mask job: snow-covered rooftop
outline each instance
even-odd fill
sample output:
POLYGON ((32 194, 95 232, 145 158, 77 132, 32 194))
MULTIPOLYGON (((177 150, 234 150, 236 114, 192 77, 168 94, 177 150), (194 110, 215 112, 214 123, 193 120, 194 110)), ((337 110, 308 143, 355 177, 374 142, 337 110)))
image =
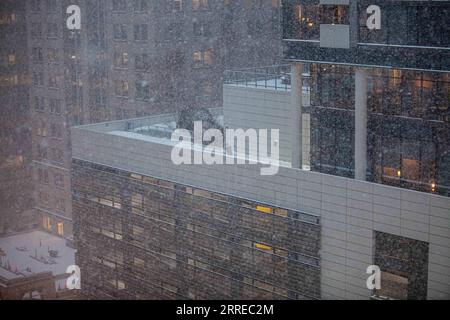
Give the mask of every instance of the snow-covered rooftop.
POLYGON ((75 249, 71 248, 66 245, 66 240, 41 231, 33 231, 31 232, 18 234, 3 238, 0 238, 0 276, 8 280, 44 272, 51 272, 55 275, 65 274, 68 266, 75 264, 75 249), (54 250, 55 256, 49 253, 54 250))

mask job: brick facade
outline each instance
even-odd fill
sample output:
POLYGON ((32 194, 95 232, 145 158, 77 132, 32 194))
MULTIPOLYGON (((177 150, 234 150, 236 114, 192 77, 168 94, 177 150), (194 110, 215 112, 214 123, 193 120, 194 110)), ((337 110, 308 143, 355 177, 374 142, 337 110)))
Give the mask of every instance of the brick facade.
POLYGON ((73 160, 72 169, 75 239, 78 250, 77 263, 81 268, 83 293, 90 298, 153 299, 273 299, 320 299, 320 267, 319 260, 320 238, 320 218, 300 212, 267 205, 236 197, 210 192, 206 190, 118 170, 79 160, 73 160))

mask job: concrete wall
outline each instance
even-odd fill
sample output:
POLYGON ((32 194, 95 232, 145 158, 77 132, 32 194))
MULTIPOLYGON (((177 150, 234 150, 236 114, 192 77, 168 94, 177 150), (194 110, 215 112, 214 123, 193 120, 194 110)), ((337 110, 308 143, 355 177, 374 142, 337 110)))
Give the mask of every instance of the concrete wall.
POLYGON ((321 294, 323 299, 368 299, 371 293, 366 287, 366 267, 373 263, 374 242, 373 237, 373 230, 385 232, 428 242, 430 250, 429 256, 428 299, 450 299, 450 199, 445 197, 312 172, 282 167, 276 176, 260 176, 259 165, 218 165, 214 166, 196 165, 175 166, 170 160, 171 144, 157 144, 89 130, 90 126, 83 128, 72 128, 73 158, 90 161, 198 187, 302 211, 320 216, 322 225, 321 262, 321 294))
MULTIPOLYGON (((260 88, 256 88, 234 85, 224 85, 223 107, 224 119, 224 125, 230 128, 239 128, 246 129, 250 128, 259 129, 279 129, 280 133, 279 145, 280 147, 280 160, 290 162, 292 154, 292 121, 291 94, 291 90, 280 90, 260 88)), ((310 131, 310 122, 309 114, 303 114, 303 164, 309 165, 310 131)), ((309 95, 303 94, 303 102, 309 107, 309 95)))

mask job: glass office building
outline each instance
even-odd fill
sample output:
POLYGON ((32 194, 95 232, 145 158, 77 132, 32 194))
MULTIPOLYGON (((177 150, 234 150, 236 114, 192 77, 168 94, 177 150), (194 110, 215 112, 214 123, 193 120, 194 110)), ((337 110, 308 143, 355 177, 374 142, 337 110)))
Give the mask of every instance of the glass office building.
POLYGON ((284 27, 285 57, 295 64, 309 64, 311 72, 311 170, 443 195, 450 195, 450 148, 449 144, 450 86, 450 27, 448 21, 450 6, 449 1, 379 1, 375 3, 367 1, 284 1, 284 27), (370 26, 372 19, 378 19, 379 26, 370 26))

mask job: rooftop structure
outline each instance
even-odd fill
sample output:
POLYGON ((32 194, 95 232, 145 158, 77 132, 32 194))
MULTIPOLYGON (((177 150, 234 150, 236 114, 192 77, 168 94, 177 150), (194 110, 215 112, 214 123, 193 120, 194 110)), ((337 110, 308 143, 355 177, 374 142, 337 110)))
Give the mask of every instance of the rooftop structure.
POLYGON ((171 159, 172 145, 169 139, 127 132, 131 122, 134 128, 169 122, 177 115, 161 115, 139 119, 104 123, 73 128, 73 193, 76 224, 80 226, 75 236, 81 270, 90 274, 85 294, 92 297, 125 298, 249 298, 334 299, 368 299, 372 297, 403 299, 441 299, 449 297, 450 289, 443 282, 447 276, 450 231, 449 198, 425 193, 294 168, 288 163, 282 164, 276 176, 260 176, 261 165, 175 165, 171 159), (379 264, 384 278, 390 285, 376 292, 366 288, 367 266, 379 264), (202 273, 201 285, 191 277, 195 269, 202 273), (280 258, 278 252, 286 256, 275 266, 265 261, 280 258), (313 267, 303 256, 309 256, 318 263, 313 267), (245 207, 251 211, 227 207, 232 204, 245 207), (132 272, 123 269, 126 263, 133 263, 132 272), (220 241, 220 252, 213 251, 218 245, 220 241), (310 251, 319 245, 321 251, 310 251), (292 245, 282 239, 292 239, 292 245))
POLYGON ((41 298, 55 298, 58 291, 62 291, 66 288, 67 268, 75 263, 75 249, 67 245, 66 240, 41 231, 32 231, 32 232, 17 234, 5 237, 0 239, 0 288, 1 298, 6 299, 36 298, 37 295, 41 298))

